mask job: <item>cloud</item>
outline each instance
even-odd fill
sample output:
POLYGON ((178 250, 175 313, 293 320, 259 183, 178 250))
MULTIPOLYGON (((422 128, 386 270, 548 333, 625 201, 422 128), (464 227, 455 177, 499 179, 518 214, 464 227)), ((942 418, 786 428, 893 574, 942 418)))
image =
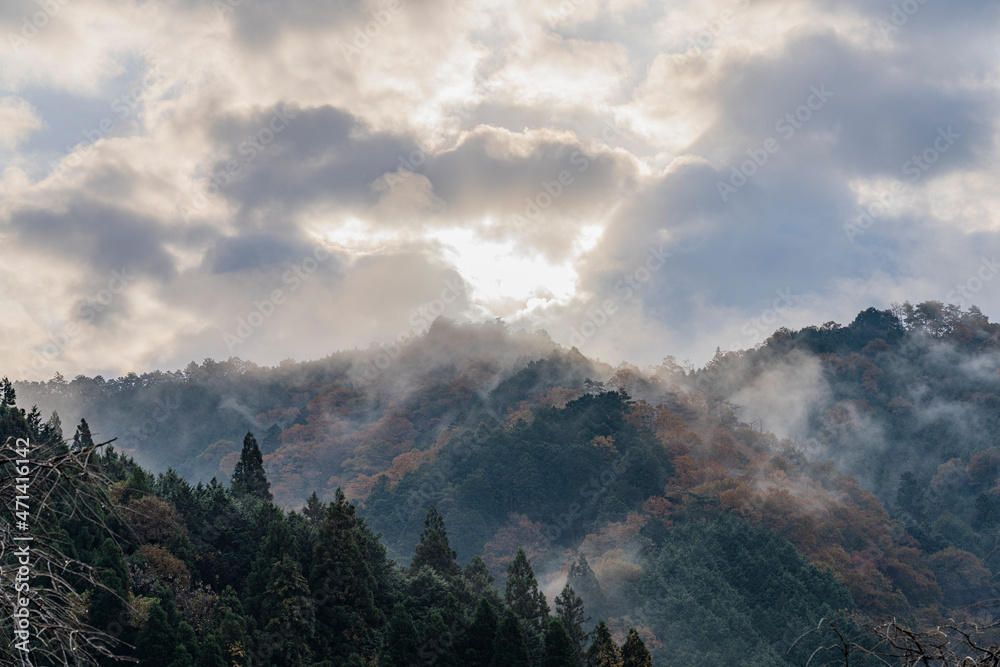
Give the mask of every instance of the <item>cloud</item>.
MULTIPOLYGON (((3 62, 0 143, 7 166, 0 176, 0 235, 12 259, 0 277, 9 299, 2 352, 16 364, 26 361, 123 267, 134 269, 137 280, 45 369, 112 373, 232 354, 223 337, 278 289, 288 297, 234 352, 260 362, 325 354, 405 332, 442 290, 445 275, 461 277, 466 289, 446 314, 457 319, 503 317, 516 326, 547 329, 555 341, 611 361, 658 362, 666 353, 705 361, 717 346, 754 346, 766 332, 756 324, 781 292, 796 298, 765 326, 816 324, 900 300, 941 299, 974 275, 986 252, 998 247, 997 53, 993 47, 1000 11, 992 2, 920 3, 918 11, 895 17, 893 3, 758 0, 673 4, 639 0, 590 0, 584 3, 464 0, 453 4, 242 0, 223 10, 194 1, 95 2, 67 3, 3 62), (294 291, 285 277, 318 249, 330 254, 294 291), (870 225, 850 235, 844 225, 869 209, 876 212, 870 225), (946 151, 937 149, 942 132, 958 135, 946 151), (37 265, 53 266, 41 279, 28 279, 37 265)), ((4 4, 0 25, 17 35, 37 3, 4 4)), ((1000 291, 990 282, 973 295, 988 315, 1000 314, 1000 291)))

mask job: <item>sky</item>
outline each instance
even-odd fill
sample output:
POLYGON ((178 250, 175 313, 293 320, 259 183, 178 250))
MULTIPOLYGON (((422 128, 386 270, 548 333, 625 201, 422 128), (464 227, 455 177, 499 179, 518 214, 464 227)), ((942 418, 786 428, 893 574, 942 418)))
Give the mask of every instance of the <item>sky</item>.
POLYGON ((545 330, 554 341, 611 363, 657 364, 668 354, 702 364, 717 349, 753 348, 778 328, 849 321, 864 307, 930 300, 978 306, 992 319, 1000 318, 1000 166, 997 141, 1000 5, 994 0, 505 0, 372 0, 5 0, 0 7, 0 354, 5 374, 21 379, 183 368, 189 361, 236 356, 264 365, 419 335, 437 315, 464 322, 501 319, 514 329, 545 330))

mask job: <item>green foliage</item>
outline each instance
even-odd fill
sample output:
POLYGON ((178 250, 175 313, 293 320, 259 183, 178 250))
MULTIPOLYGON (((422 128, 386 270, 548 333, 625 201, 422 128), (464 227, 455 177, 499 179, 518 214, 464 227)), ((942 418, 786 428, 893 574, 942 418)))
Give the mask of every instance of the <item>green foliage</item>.
POLYGON ((519 548, 515 560, 509 564, 506 571, 507 579, 505 586, 505 602, 518 618, 527 622, 537 634, 544 631, 549 609, 544 594, 539 590, 531 565, 523 548, 519 548))
POLYGON ((532 667, 527 646, 521 630, 521 625, 517 617, 511 609, 507 609, 498 627, 494 641, 493 652, 490 667, 532 667))
POLYGON ((458 657, 469 667, 489 667, 493 653, 494 642, 499 625, 499 617, 494 606, 484 597, 478 602, 472 622, 459 643, 458 650, 458 657))
POLYGON ((634 628, 630 628, 625 642, 622 647, 622 663, 623 667, 652 667, 652 657, 642 640, 634 628))
POLYGON ((403 604, 397 602, 384 629, 384 640, 380 664, 404 667, 418 663, 419 655, 420 640, 412 618, 403 604))
POLYGON ((542 662, 542 667, 579 667, 579 664, 574 644, 562 621, 557 618, 550 619, 544 637, 544 646, 542 662))
MULTIPOLYGON (((570 576, 563 590, 555 600, 557 617, 570 638, 577 663, 582 664, 585 658, 585 652, 590 634, 584 627, 590 622, 591 618, 587 616, 583 600, 578 596, 570 585, 576 563, 570 570, 570 576)), ((582 565, 593 577, 585 558, 581 556, 582 565)))
POLYGON ((175 657, 175 651, 177 647, 177 638, 175 632, 168 622, 167 615, 161 607, 159 602, 154 602, 150 605, 148 618, 140 631, 136 641, 135 656, 143 667, 170 667, 175 657))
POLYGON ((354 653, 362 654, 373 640, 384 619, 383 614, 374 602, 378 583, 370 537, 364 530, 363 521, 356 516, 354 506, 347 501, 342 491, 338 489, 334 502, 330 504, 320 529, 314 552, 314 566, 309 585, 316 600, 316 626, 318 653, 326 657, 346 660, 354 653))
POLYGON ((587 667, 623 667, 621 651, 615 643, 604 621, 600 621, 593 635, 594 639, 586 655, 587 667))
POLYGON ((312 663, 312 651, 311 646, 315 633, 314 604, 307 581, 302 577, 299 564, 286 554, 271 567, 266 590, 261 604, 261 616, 264 622, 264 636, 267 643, 263 650, 274 663, 290 667, 309 667, 312 663))
POLYGON ((427 566, 443 576, 456 576, 461 573, 461 569, 455 559, 457 554, 450 547, 443 519, 437 511, 436 507, 430 506, 424 523, 425 528, 416 547, 410 567, 411 572, 417 572, 422 566, 427 566))
POLYGON ((243 441, 243 446, 239 460, 236 465, 231 480, 231 487, 234 497, 238 498, 249 497, 269 501, 273 499, 270 488, 263 466, 262 453, 252 433, 248 431, 243 441))

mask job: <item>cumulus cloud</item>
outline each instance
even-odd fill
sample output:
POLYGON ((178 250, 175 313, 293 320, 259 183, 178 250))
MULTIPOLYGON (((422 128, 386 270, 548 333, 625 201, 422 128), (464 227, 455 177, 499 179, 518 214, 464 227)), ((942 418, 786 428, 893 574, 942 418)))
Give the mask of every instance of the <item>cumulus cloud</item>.
MULTIPOLYGON (((458 319, 505 319, 609 361, 657 362, 667 354, 704 361, 717 347, 752 347, 774 328, 853 318, 863 307, 901 300, 945 299, 1000 248, 998 199, 996 2, 924 3, 902 14, 892 3, 753 0, 676 3, 630 0, 480 2, 251 0, 210 4, 183 0, 68 3, 39 18, 39 4, 20 0, 0 8, 0 26, 8 37, 0 81, 0 246, 10 258, 1 269, 3 357, 28 377, 180 367, 190 360, 236 354, 264 363, 390 340, 425 323, 428 308, 451 283, 463 285, 443 314, 458 319), (132 277, 118 293, 107 287, 123 269, 132 277)), ((1000 314, 1000 281, 983 284, 973 297, 988 315, 1000 314)))

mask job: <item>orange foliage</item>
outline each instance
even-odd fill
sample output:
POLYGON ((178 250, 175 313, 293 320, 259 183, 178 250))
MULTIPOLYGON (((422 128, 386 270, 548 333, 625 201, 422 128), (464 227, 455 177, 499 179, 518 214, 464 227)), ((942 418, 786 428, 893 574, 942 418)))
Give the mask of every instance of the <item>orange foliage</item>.
POLYGON ((618 454, 618 450, 615 446, 613 438, 609 436, 597 436, 589 443, 600 451, 604 459, 607 460, 618 454))
POLYGON ((533 522, 525 515, 511 513, 507 523, 501 527, 491 540, 484 545, 483 556, 484 560, 494 573, 503 573, 509 563, 513 561, 517 553, 518 548, 524 548, 528 557, 533 563, 537 563, 540 558, 547 553, 549 541, 545 535, 545 524, 538 522, 533 522))

